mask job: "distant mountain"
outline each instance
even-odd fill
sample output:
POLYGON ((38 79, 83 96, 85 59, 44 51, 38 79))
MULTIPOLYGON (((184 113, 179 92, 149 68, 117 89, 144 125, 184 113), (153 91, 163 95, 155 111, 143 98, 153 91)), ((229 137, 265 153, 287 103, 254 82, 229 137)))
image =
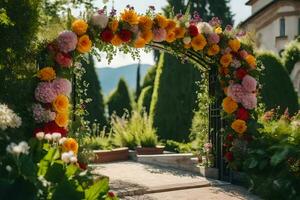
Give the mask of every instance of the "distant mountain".
MULTIPOLYGON (((120 78, 123 77, 126 81, 130 90, 135 91, 136 86, 136 82, 137 64, 131 64, 133 65, 120 66, 122 67, 114 68, 107 67, 103 68, 96 68, 96 72, 98 76, 99 80, 101 84, 103 94, 106 96, 113 90, 115 89, 120 78)), ((145 64, 141 64, 141 81, 142 81, 148 69, 152 65, 145 64)))

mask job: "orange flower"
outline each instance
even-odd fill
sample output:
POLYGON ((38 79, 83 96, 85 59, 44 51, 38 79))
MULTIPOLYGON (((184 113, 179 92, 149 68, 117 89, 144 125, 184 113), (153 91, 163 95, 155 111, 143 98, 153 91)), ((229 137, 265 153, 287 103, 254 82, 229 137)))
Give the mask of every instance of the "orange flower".
POLYGON ((111 32, 116 32, 118 28, 119 24, 118 20, 114 19, 109 23, 108 27, 109 25, 109 28, 113 31, 111 32))
POLYGON ((184 48, 186 49, 190 49, 192 45, 191 44, 191 43, 187 44, 184 44, 184 48))
POLYGON ((207 42, 205 37, 201 34, 198 35, 192 39, 191 44, 193 48, 195 51, 202 50, 204 50, 202 49, 206 46, 207 42))
POLYGON ((72 31, 76 33, 76 34, 80 36, 81 35, 85 34, 87 30, 88 26, 88 25, 84 20, 78 19, 80 20, 75 20, 72 24, 72 31))
POLYGON ((123 42, 121 38, 116 34, 116 36, 115 34, 112 40, 111 39, 111 44, 115 46, 120 46, 123 42))
POLYGON ((162 28, 166 28, 168 24, 168 21, 166 17, 162 15, 158 15, 160 14, 156 15, 155 19, 154 19, 158 26, 162 28))
POLYGON ((56 78, 56 74, 55 70, 51 67, 46 67, 44 68, 38 71, 40 72, 37 73, 37 77, 39 78, 43 81, 50 81, 56 78))
POLYGON ((126 22, 130 24, 131 25, 137 25, 139 22, 139 18, 137 13, 132 9, 128 10, 129 9, 125 9, 123 13, 121 13, 121 19, 126 22))
POLYGON ((226 53, 228 54, 225 54, 221 57, 220 62, 221 63, 223 67, 227 67, 231 64, 232 60, 232 55, 230 53, 226 53))
POLYGON ((220 52, 220 48, 217 44, 213 44, 208 50, 207 54, 210 56, 213 56, 219 53, 220 52))
POLYGON ((224 76, 226 76, 229 72, 229 71, 228 67, 221 67, 223 66, 219 67, 219 73, 224 76))
POLYGON ((141 37, 137 39, 134 43, 134 47, 137 48, 143 48, 145 46, 146 42, 143 38, 142 39, 141 37))
POLYGON ((243 134, 247 129, 247 126, 245 121, 238 119, 236 120, 231 124, 231 128, 236 132, 239 134, 243 134))
POLYGON ((78 41, 77 48, 77 50, 81 53, 86 53, 90 51, 92 46, 92 44, 91 40, 90 40, 88 35, 84 35, 80 37, 78 41))
POLYGON ((169 19, 168 21, 167 19, 167 24, 166 28, 165 28, 167 32, 174 31, 176 27, 177 24, 176 21, 169 19))
POLYGON ((226 113, 230 114, 236 111, 238 107, 238 105, 231 97, 227 97, 223 99, 222 104, 223 109, 226 113))
POLYGON ((148 31, 152 29, 153 23, 152 19, 148 16, 140 16, 139 19, 139 26, 142 31, 148 31))
POLYGON ((153 38, 153 34, 151 30, 147 31, 143 31, 141 34, 141 36, 146 42, 147 43, 151 42, 151 41, 153 38))
POLYGON ((69 118, 69 114, 66 112, 64 113, 57 113, 55 120, 56 124, 60 127, 67 127, 68 125, 69 118))
POLYGON ((247 55, 245 59, 248 64, 249 64, 252 69, 255 69, 256 67, 256 58, 252 55, 247 55))
POLYGON ((79 146, 76 140, 72 138, 68 138, 63 142, 62 147, 63 152, 73 151, 76 155, 78 152, 78 146, 79 146))
POLYGON ((241 45, 239 40, 237 39, 231 39, 230 41, 229 39, 228 45, 234 52, 238 52, 238 50, 239 50, 241 45))
POLYGON ((182 27, 178 27, 176 28, 175 29, 175 34, 177 39, 183 38, 185 34, 186 30, 186 29, 182 27))
POLYGON ((175 33, 172 31, 170 32, 168 32, 165 40, 169 43, 171 43, 175 41, 176 39, 175 33))
POLYGON ((54 100, 52 104, 55 111, 59 113, 67 112, 69 107, 69 101, 68 97, 67 97, 64 95, 58 95, 55 100, 54 100))
POLYGON ((228 87, 224 87, 223 90, 224 94, 227 95, 228 91, 228 87))

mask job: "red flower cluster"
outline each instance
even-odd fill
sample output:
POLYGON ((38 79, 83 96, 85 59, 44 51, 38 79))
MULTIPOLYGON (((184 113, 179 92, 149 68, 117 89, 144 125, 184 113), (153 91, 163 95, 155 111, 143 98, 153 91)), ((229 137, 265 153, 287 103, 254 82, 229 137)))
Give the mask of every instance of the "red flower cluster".
POLYGON ((44 132, 45 134, 60 133, 62 137, 66 137, 67 135, 67 131, 68 133, 67 129, 63 128, 64 127, 60 127, 54 122, 56 121, 53 121, 46 123, 44 127, 42 128, 36 128, 34 131, 34 136, 39 132, 44 132))
POLYGON ((235 73, 236 78, 240 80, 242 80, 244 77, 245 76, 247 75, 247 71, 243 68, 238 68, 235 73))
POLYGON ((130 41, 132 37, 132 32, 128 31, 130 30, 123 29, 119 32, 118 36, 119 34, 120 39, 124 42, 125 42, 125 43, 130 41))
POLYGON ((103 41, 108 43, 111 42, 112 38, 113 40, 114 35, 112 31, 108 28, 104 29, 100 35, 100 36, 103 41))
POLYGON ((233 158, 233 153, 229 151, 225 153, 225 157, 228 162, 229 162, 233 161, 234 157, 233 158))
POLYGON ((194 37, 198 35, 199 33, 197 26, 193 25, 190 25, 188 29, 189 29, 189 32, 192 37, 194 37))
POLYGON ((248 121, 250 117, 249 112, 247 111, 248 110, 242 107, 241 107, 237 110, 236 114, 236 118, 241 120, 248 121))

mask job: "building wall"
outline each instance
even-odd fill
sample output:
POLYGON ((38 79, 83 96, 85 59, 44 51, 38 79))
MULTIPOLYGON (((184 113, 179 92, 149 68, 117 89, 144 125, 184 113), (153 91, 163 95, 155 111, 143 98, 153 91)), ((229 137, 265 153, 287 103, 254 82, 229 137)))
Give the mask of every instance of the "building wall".
POLYGON ((252 6, 252 14, 253 14, 255 13, 266 5, 270 3, 271 2, 273 1, 271 0, 259 0, 255 2, 252 6))

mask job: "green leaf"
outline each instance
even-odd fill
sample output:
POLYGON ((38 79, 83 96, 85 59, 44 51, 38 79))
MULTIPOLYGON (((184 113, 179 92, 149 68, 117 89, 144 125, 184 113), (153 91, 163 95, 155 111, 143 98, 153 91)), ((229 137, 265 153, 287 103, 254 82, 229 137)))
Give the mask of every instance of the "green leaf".
POLYGON ((91 187, 86 190, 85 191, 85 199, 88 200, 96 200, 101 196, 102 196, 107 193, 109 189, 108 180, 107 178, 104 178, 95 183, 91 187))
POLYGON ((248 167, 251 169, 255 168, 257 166, 258 162, 257 160, 253 159, 251 159, 251 160, 248 167))
POLYGON ((75 182, 76 181, 70 181, 66 179, 59 183, 59 184, 53 194, 53 195, 52 199, 55 200, 80 200, 84 199, 84 193, 77 190, 77 186, 75 182))
POLYGON ((56 162, 55 163, 49 166, 45 176, 46 179, 51 182, 58 183, 65 177, 65 172, 63 164, 56 162))
POLYGON ((77 171, 78 171, 78 167, 75 165, 68 165, 66 169, 66 176, 69 178, 73 176, 73 174, 74 176, 77 171))
POLYGON ((278 165, 281 162, 286 159, 287 156, 289 152, 289 148, 284 148, 283 150, 279 151, 276 152, 271 158, 271 165, 274 166, 278 165))
POLYGON ((21 155, 19 159, 20 163, 20 168, 22 175, 28 179, 29 180, 33 182, 36 180, 36 170, 37 170, 35 165, 32 160, 29 156, 21 155))

